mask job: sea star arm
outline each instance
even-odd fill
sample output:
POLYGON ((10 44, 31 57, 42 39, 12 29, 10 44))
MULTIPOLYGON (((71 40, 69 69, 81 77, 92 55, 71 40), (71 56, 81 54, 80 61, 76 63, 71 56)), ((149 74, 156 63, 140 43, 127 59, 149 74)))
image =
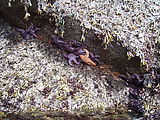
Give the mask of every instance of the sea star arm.
POLYGON ((78 48, 76 47, 80 48, 78 47, 86 48, 86 46, 82 44, 82 43, 75 40, 72 40, 69 42, 70 46, 71 46, 78 48))
POLYGON ((36 33, 37 31, 41 29, 37 28, 34 28, 33 23, 31 23, 31 24, 26 31, 27 31, 29 35, 34 37, 37 38, 39 37, 36 35, 36 33))
POLYGON ((29 31, 33 30, 33 23, 31 23, 31 24, 27 29, 26 31, 31 32, 29 31))
POLYGON ((63 57, 66 59, 68 59, 68 55, 67 54, 63 54, 63 57))
POLYGON ((96 63, 92 61, 89 57, 89 51, 86 49, 84 49, 86 53, 85 55, 79 55, 81 60, 85 63, 89 65, 96 66, 96 63))
POLYGON ((34 37, 37 38, 39 37, 35 34, 35 31, 31 30, 29 34, 29 35, 34 37))
POLYGON ((71 66, 75 66, 73 64, 73 60, 72 59, 68 59, 68 64, 71 66))
POLYGON ((74 55, 76 54, 71 53, 70 54, 66 55, 68 54, 63 54, 64 58, 68 60, 67 61, 70 66, 74 66, 74 64, 78 64, 81 63, 77 60, 78 56, 74 55))
POLYGON ((27 32, 23 29, 16 28, 18 29, 17 30, 24 39, 25 39, 29 36, 27 36, 27 32))
POLYGON ((52 35, 51 38, 52 38, 52 42, 51 43, 58 48, 63 50, 67 49, 65 48, 68 47, 68 45, 65 41, 61 40, 62 38, 58 36, 52 35))
POLYGON ((77 61, 75 57, 72 61, 76 64, 77 64, 77 65, 81 63, 77 61))
POLYGON ((82 49, 84 50, 86 54, 85 53, 86 58, 89 58, 89 51, 86 49, 82 49))
POLYGON ((99 55, 95 55, 92 53, 90 53, 89 56, 90 59, 97 63, 100 63, 99 59, 97 58, 101 57, 99 55))
POLYGON ((34 32, 36 32, 40 30, 40 28, 34 28, 34 32))
POLYGON ((32 36, 33 37, 38 38, 38 37, 35 32, 39 30, 39 28, 35 28, 34 30, 33 25, 33 23, 31 23, 31 24, 26 30, 22 29, 17 29, 19 33, 20 31, 21 36, 25 39, 27 39, 32 36))
POLYGON ((81 48, 78 49, 78 50, 73 53, 76 55, 85 55, 87 53, 81 48))

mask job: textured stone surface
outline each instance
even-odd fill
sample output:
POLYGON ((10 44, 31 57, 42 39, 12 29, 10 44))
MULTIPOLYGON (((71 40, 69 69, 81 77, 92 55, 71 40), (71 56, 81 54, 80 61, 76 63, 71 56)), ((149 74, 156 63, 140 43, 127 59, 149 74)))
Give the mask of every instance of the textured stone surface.
POLYGON ((135 56, 137 56, 141 58, 141 60, 142 64, 147 65, 148 68, 156 66, 160 66, 157 64, 156 55, 158 52, 156 45, 159 41, 159 37, 160 31, 159 32, 160 14, 160 4, 159 0, 145 0, 147 1, 141 0, 89 0, 85 1, 81 0, 81 1, 77 0, 73 1, 69 0, 59 0, 54 3, 53 8, 57 8, 57 13, 58 13, 62 16, 72 16, 81 22, 82 29, 84 32, 81 37, 83 38, 86 33, 84 33, 87 31, 85 28, 89 29, 93 29, 102 34, 106 37, 103 38, 104 46, 105 46, 113 40, 113 41, 115 41, 111 38, 116 36, 118 41, 122 41, 123 46, 127 47, 129 51, 128 50, 127 54, 129 58, 135 56))
POLYGON ((28 114, 41 112, 56 111, 66 112, 73 113, 95 112, 97 111, 102 113, 109 112, 123 106, 124 110, 127 103, 127 96, 126 96, 128 89, 122 82, 118 82, 119 78, 115 78, 111 75, 107 73, 102 73, 98 68, 89 66, 84 64, 79 65, 75 67, 70 67, 62 56, 62 52, 55 48, 41 42, 36 39, 23 40, 18 42, 15 41, 20 38, 14 39, 17 34, 15 30, 6 24, 1 24, 0 29, 1 36, 0 53, 0 72, 1 70, 0 79, 0 107, 0 111, 11 112, 17 114, 28 114))
MULTIPOLYGON (((3 8, 0 3, 0 15, 9 23, 15 27, 27 29, 31 21, 32 22, 43 30, 39 33, 39 39, 20 40, 17 37, 17 33, 14 28, 13 28, 1 21, 0 32, 1 37, 0 44, 0 87, 0 103, 2 111, 9 111, 13 113, 29 117, 32 116, 45 116, 49 110, 54 112, 53 116, 59 115, 56 111, 67 112, 72 113, 77 112, 79 113, 90 112, 94 114, 96 111, 103 113, 107 112, 116 116, 118 114, 115 109, 126 112, 126 105, 128 101, 128 89, 120 79, 112 77, 112 71, 104 70, 109 73, 104 73, 97 68, 92 67, 85 65, 80 65, 73 68, 68 66, 67 62, 63 59, 61 54, 62 52, 43 42, 48 42, 49 44, 50 35, 57 33, 64 36, 65 41, 73 39, 80 41, 86 39, 83 42, 91 51, 100 55, 101 63, 111 65, 114 71, 117 71, 123 73, 127 71, 132 72, 142 72, 140 66, 140 61, 145 64, 147 63, 149 67, 159 66, 159 62, 157 62, 157 57, 159 50, 157 45, 159 45, 159 13, 160 5, 159 1, 153 0, 155 1, 146 0, 148 1, 122 0, 117 2, 116 0, 110 1, 93 1, 87 0, 87 2, 75 0, 76 1, 64 0, 56 1, 51 10, 44 1, 42 8, 49 12, 54 11, 53 18, 42 14, 37 16, 37 7, 39 11, 41 9, 31 0, 33 6, 28 8, 27 12, 31 15, 28 22, 24 19, 25 15, 24 6, 11 4, 12 8, 3 8), (105 44, 102 47, 102 43, 108 43, 106 50, 104 50, 105 44), (96 37, 95 33, 101 35, 100 38, 96 37), (104 38, 111 35, 112 39, 104 38), (128 57, 138 56, 140 57, 134 57, 128 60, 128 57), (124 49, 122 46, 128 47, 124 49), (57 5, 58 9, 55 9, 57 5), (71 13, 77 13, 74 15, 71 13)), ((145 115, 151 114, 159 116, 159 113, 156 113, 156 109, 159 110, 160 103, 158 97, 160 95, 150 96, 150 91, 148 90, 141 96, 146 99, 144 107, 145 109, 145 115)), ((69 116, 71 114, 64 114, 69 116)))
MULTIPOLYGON (((69 40, 74 39, 80 41, 83 36, 86 40, 83 43, 89 47, 92 51, 93 52, 98 54, 103 57, 99 59, 105 64, 107 64, 113 66, 113 70, 116 71, 124 73, 127 71, 134 72, 142 72, 142 70, 140 67, 140 60, 138 57, 134 57, 129 60, 128 59, 127 52, 128 52, 127 48, 124 48, 122 43, 124 42, 120 41, 117 41, 116 37, 113 37, 114 40, 109 42, 111 44, 108 44, 106 49, 104 51, 104 46, 102 45, 104 41, 104 34, 102 34, 101 38, 96 37, 95 32, 97 32, 96 30, 92 29, 85 29, 86 33, 83 33, 84 28, 85 27, 80 24, 82 24, 80 19, 75 19, 75 17, 65 16, 67 14, 61 15, 61 14, 64 10, 61 11, 56 11, 55 7, 58 5, 55 3, 54 7, 50 9, 47 6, 46 10, 48 10, 55 11, 56 15, 54 13, 52 17, 45 15, 47 14, 42 14, 37 16, 36 11, 36 7, 38 9, 34 2, 31 7, 28 8, 28 12, 32 15, 29 17, 29 21, 27 21, 23 19, 25 15, 24 7, 20 6, 18 7, 18 3, 17 6, 15 2, 12 3, 13 6, 9 8, 4 8, 0 11, 4 19, 12 25, 19 28, 23 28, 24 29, 28 27, 31 21, 32 22, 39 26, 37 27, 42 27, 48 24, 49 23, 50 25, 55 24, 53 27, 53 30, 46 30, 52 34, 59 32, 57 33, 60 35, 64 34, 64 39, 67 41, 71 41, 69 40), (17 12, 18 8, 20 12, 21 10, 21 12, 17 14, 17 12), (16 10, 15 8, 16 5, 16 10)), ((42 5, 46 6, 45 1, 42 5)), ((69 7, 67 10, 72 8, 69 7)), ((61 8, 57 9, 61 10, 61 8)))

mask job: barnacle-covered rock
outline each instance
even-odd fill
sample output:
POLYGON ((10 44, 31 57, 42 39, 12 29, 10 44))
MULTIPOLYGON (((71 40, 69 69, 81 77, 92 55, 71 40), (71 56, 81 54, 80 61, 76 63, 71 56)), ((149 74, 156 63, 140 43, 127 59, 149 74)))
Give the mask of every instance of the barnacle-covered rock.
POLYGON ((92 118, 94 116, 98 114, 100 115, 102 114, 107 117, 113 117, 108 114, 117 115, 117 119, 121 116, 128 118, 130 117, 125 113, 127 112, 125 104, 126 104, 128 99, 126 95, 127 89, 124 84, 120 85, 116 83, 117 79, 107 74, 102 73, 99 69, 94 67, 90 67, 86 65, 80 65, 76 67, 72 67, 68 66, 60 53, 60 50, 53 48, 47 49, 45 44, 37 41, 33 38, 26 41, 22 41, 15 44, 10 38, 10 36, 6 37, 2 35, 8 30, 12 33, 17 33, 5 24, 0 26, 6 29, 1 29, 0 34, 1 32, 0 42, 3 44, 0 44, 0 82, 0 111, 5 112, 9 117, 8 113, 17 114, 25 119, 36 118, 40 117, 40 119, 48 115, 53 115, 61 117, 61 115, 70 116, 70 114, 75 117, 76 116, 87 115, 92 118), (111 86, 107 83, 106 79, 110 79, 116 82, 111 86), (123 111, 120 115, 117 109, 123 111), (109 111, 109 114, 105 113, 109 111))
MULTIPOLYGON (((146 0, 148 1, 134 0, 89 0, 86 1, 82 0, 50 0, 35 0, 21 1, 23 7, 14 7, 18 0, 10 0, 8 1, 0 1, 0 15, 13 25, 19 28, 26 29, 26 20, 23 19, 25 15, 29 13, 31 15, 28 20, 32 19, 32 12, 37 14, 37 6, 38 8, 38 13, 45 13, 44 10, 52 16, 49 20, 50 22, 55 21, 56 23, 56 27, 55 32, 60 34, 65 37, 68 41, 72 38, 76 38, 75 40, 81 40, 88 46, 101 55, 106 63, 111 63, 116 66, 116 69, 121 68, 120 71, 125 69, 123 72, 129 71, 128 64, 129 64, 126 55, 126 51, 131 64, 134 65, 140 61, 148 67, 148 68, 158 66, 160 65, 157 59, 158 59, 156 55, 159 55, 159 33, 160 35, 159 23, 160 13, 159 15, 160 4, 158 0, 146 0), (11 9, 3 9, 2 5, 11 6, 11 9), (35 7, 35 11, 28 11, 29 8, 32 8, 31 5, 35 7), (91 33, 91 29, 95 32, 97 39, 93 37, 93 31, 91 33), (102 43, 106 49, 106 51, 102 50, 102 43), (122 49, 122 46, 127 47, 127 49, 122 49), (18 10, 19 14, 15 14, 18 10)), ((84 75, 86 79, 85 83, 79 74, 76 75, 74 68, 67 68, 65 63, 61 62, 61 57, 57 51, 51 51, 56 57, 54 58, 46 56, 43 50, 44 46, 35 44, 32 40, 27 42, 23 42, 12 47, 7 46, 11 44, 8 39, 4 39, 5 34, 2 34, 3 41, 2 39, 0 46, 0 54, 1 52, 0 60, 7 60, 0 65, 2 69, 0 74, 2 79, 7 83, 2 84, 2 93, 3 98, 9 98, 2 100, 3 104, 10 108, 6 108, 4 109, 14 111, 23 109, 25 111, 44 110, 44 109, 48 110, 48 106, 50 106, 49 110, 53 108, 56 109, 60 106, 62 108, 72 110, 77 110, 77 104, 91 102, 90 97, 93 96, 98 100, 97 104, 94 103, 89 105, 89 106, 85 104, 78 108, 85 110, 92 111, 91 106, 98 106, 99 110, 103 110, 103 106, 111 104, 114 106, 113 101, 117 103, 116 105, 121 105, 119 101, 119 96, 114 97, 106 96, 102 96, 107 93, 104 91, 103 82, 92 84, 93 81, 90 81, 91 74, 84 75), (91 84, 90 91, 84 94, 81 86, 76 88, 68 86, 68 83, 59 87, 58 84, 66 83, 67 74, 70 69, 73 73, 69 75, 72 78, 79 76, 78 80, 85 85, 85 88, 91 84), (11 103, 16 100, 21 102, 20 106, 16 107, 17 106, 11 103), (79 95, 83 98, 82 102, 77 103, 75 100, 79 99, 79 95), (12 89, 11 85, 15 86, 19 84, 20 88, 12 89), (98 89, 96 95, 93 89, 93 86, 98 89), (109 102, 102 102, 102 98, 109 100, 109 102), (46 91, 50 93, 55 92, 55 94, 50 96, 46 91), (68 95, 71 96, 70 101, 67 102, 68 95), (34 94, 41 97, 36 97, 30 93, 36 93, 34 94), (54 105, 49 102, 50 100, 54 101, 54 105), (18 80, 15 85, 13 79, 18 80), (38 46, 42 51, 37 50, 38 46), (93 93, 95 94, 89 94, 91 90, 93 93), (62 105, 59 101, 63 100, 62 105), (90 84, 86 84, 86 82, 91 82, 90 84), (99 88, 99 84, 103 84, 99 88), (38 107, 43 105, 43 108, 38 107), (55 86, 52 88, 51 84, 55 86), (101 91, 103 95, 99 94, 101 91), (20 98, 13 98, 18 96, 20 98), (86 99, 84 96, 87 94, 86 99), (62 65, 64 69, 61 69, 62 65), (4 89, 7 89, 4 93, 4 89), (10 101, 7 103, 4 101, 10 101), (12 98, 9 97, 11 94, 12 98), (49 99, 46 100, 47 96, 49 99)), ((143 100, 145 98, 144 109, 146 115, 157 113, 158 116, 159 104, 158 94, 154 94, 150 97, 150 93, 147 89, 144 96, 142 93, 143 100)), ((149 79, 144 81, 144 86, 148 89, 155 88, 153 93, 157 93, 159 90, 159 80, 155 78, 156 84, 149 79)), ((84 71, 93 71, 88 66, 84 71)), ((138 71, 136 67, 132 72, 138 71)), ((47 19, 44 23, 48 23, 47 19)), ((107 92, 108 96, 111 92, 107 92)), ((120 94, 116 93, 123 98, 120 94)))
POLYGON ((87 29, 93 29, 98 33, 103 35, 103 44, 107 47, 110 42, 114 41, 114 38, 117 38, 117 41, 122 41, 123 45, 124 46, 128 48, 129 50, 127 54, 129 58, 136 56, 140 57, 141 61, 142 64, 147 66, 148 68, 153 67, 156 63, 158 67, 156 56, 157 52, 157 48, 156 46, 159 40, 159 36, 160 32, 159 30, 160 16, 159 12, 160 8, 160 4, 157 0, 151 1, 152 0, 142 1, 138 1, 134 0, 130 1, 125 1, 121 0, 119 1, 115 0, 115 1, 106 0, 96 1, 97 0, 92 1, 92 0, 83 1, 57 0, 59 1, 55 1, 53 9, 63 16, 72 16, 81 22, 82 28, 82 38, 84 39, 87 29), (63 10, 65 12, 59 12, 63 10), (57 8, 59 9, 54 9, 57 8))

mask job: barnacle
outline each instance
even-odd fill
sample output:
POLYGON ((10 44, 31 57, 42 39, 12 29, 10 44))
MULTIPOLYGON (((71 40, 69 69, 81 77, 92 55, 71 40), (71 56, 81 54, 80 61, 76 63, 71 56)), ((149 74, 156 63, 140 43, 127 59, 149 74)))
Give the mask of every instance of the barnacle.
POLYGON ((104 33, 105 35, 102 45, 106 46, 103 48, 106 49, 108 44, 112 41, 113 41, 113 37, 111 36, 110 32, 107 31, 104 33))
POLYGON ((15 0, 8 0, 8 7, 11 7, 12 6, 12 2, 15 2, 15 0))
POLYGON ((26 19, 27 21, 30 16, 30 13, 29 15, 28 10, 26 4, 24 7, 25 12, 26 12, 24 17, 25 21, 26 19))
POLYGON ((80 26, 82 26, 82 33, 80 41, 85 41, 85 34, 86 30, 84 26, 84 22, 83 24, 82 22, 80 26))
POLYGON ((136 56, 130 51, 127 52, 128 59, 129 61, 132 57, 136 56))
POLYGON ((25 20, 29 20, 27 19, 31 16, 30 15, 27 11, 24 17, 25 20))
POLYGON ((11 0, 8 1, 8 6, 11 7, 11 0))
POLYGON ((55 19, 55 22, 56 28, 54 32, 56 34, 60 33, 61 37, 63 37, 65 33, 64 28, 65 23, 64 16, 62 15, 58 16, 55 12, 52 14, 52 17, 55 17, 54 21, 55 19))

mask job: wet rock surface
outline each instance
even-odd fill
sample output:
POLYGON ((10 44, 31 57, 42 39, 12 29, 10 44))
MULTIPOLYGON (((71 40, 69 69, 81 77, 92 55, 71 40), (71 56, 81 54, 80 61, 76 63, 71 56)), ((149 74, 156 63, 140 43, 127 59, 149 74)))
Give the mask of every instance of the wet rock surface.
POLYGON ((127 88, 123 82, 120 82, 121 79, 115 78, 111 75, 107 73, 103 73, 98 67, 92 67, 85 64, 78 65, 74 67, 70 67, 62 56, 62 51, 59 50, 37 39, 31 39, 25 40, 17 37, 17 31, 1 20, 1 27, 0 61, 0 72, 1 70, 0 79, 0 83, 1 81, 0 88, 0 106, 1 104, 0 110, 6 112, 27 116, 34 116, 32 113, 38 114, 43 113, 57 111, 72 113, 77 113, 79 114, 87 112, 90 113, 96 113, 97 112, 102 114, 108 111, 109 113, 112 111, 117 114, 117 109, 120 108, 125 110, 121 113, 126 112, 125 104, 127 104, 127 96, 125 95, 127 92, 127 88))
MULTIPOLYGON (((85 44, 92 52, 101 56, 100 58, 101 64, 105 64, 110 65, 112 66, 112 70, 117 72, 124 73, 128 71, 133 72, 141 73, 144 72, 144 68, 142 67, 140 67, 140 59, 137 57, 135 57, 130 60, 128 60, 127 51, 128 51, 127 48, 123 47, 121 42, 117 41, 116 40, 110 43, 106 49, 105 50, 102 44, 103 43, 103 39, 97 37, 94 30, 88 30, 85 36, 86 40, 81 43, 85 44)), ((68 17, 66 17, 65 20, 65 32, 64 37, 66 41, 75 40, 79 41, 81 38, 82 34, 80 24, 80 22, 72 18, 68 17)))
MULTIPOLYGON (((42 35, 48 38, 55 33, 55 30, 62 31, 64 30, 64 40, 68 42, 71 40, 75 40, 80 41, 83 33, 82 30, 81 22, 73 17, 64 17, 62 21, 57 21, 60 22, 64 22, 64 26, 59 25, 57 26, 56 20, 47 14, 46 13, 39 15, 36 12, 36 6, 29 7, 29 11, 31 15, 31 16, 28 21, 24 20, 25 12, 23 6, 20 5, 22 4, 15 3, 13 1, 13 7, 7 7, 1 6, 0 9, 1 13, 0 14, 9 24, 17 28, 27 29, 27 28, 30 24, 32 22, 39 27, 42 28, 46 27, 45 31, 44 29, 45 35, 43 32, 42 35), (54 20, 50 22, 49 21, 51 18, 54 20), (17 11, 22 11, 18 14, 17 11), (46 25, 50 24, 49 25, 49 26, 46 25)), ((111 65, 113 71, 123 73, 128 72, 126 71, 133 72, 141 73, 144 72, 144 67, 140 66, 140 61, 141 61, 139 57, 134 57, 129 60, 127 55, 128 49, 124 47, 123 46, 122 41, 117 41, 115 36, 113 41, 108 44, 106 49, 104 49, 103 43, 104 35, 100 37, 96 36, 96 31, 91 29, 85 29, 86 32, 84 36, 86 40, 82 42, 84 44, 94 53, 104 57, 100 57, 101 63, 104 64, 111 65)), ((63 23, 59 23, 57 24, 61 24, 63 23)), ((47 41, 42 41, 45 42, 47 41)))
MULTIPOLYGON (((58 119, 92 119, 96 116, 105 116, 101 119, 118 119, 130 119, 136 116, 137 112, 135 115, 131 112, 132 115, 128 114, 130 110, 129 110, 128 103, 130 103, 130 95, 132 92, 132 97, 137 96, 135 91, 130 91, 130 86, 126 86, 125 81, 122 80, 116 77, 114 72, 109 70, 110 66, 106 65, 102 65, 95 67, 89 66, 85 64, 81 64, 74 67, 70 67, 67 62, 62 55, 65 52, 58 49, 51 45, 49 41, 50 37, 47 37, 46 32, 47 26, 38 33, 37 31, 38 39, 32 39, 25 40, 21 38, 15 28, 10 26, 2 20, 0 21, 0 29, 1 33, 0 60, 1 65, 0 69, 1 73, 0 76, 1 80, 0 89, 0 110, 6 113, 7 117, 14 119, 47 119, 51 118, 58 119)), ((158 111, 160 103, 158 97, 159 99, 159 91, 152 95, 151 96, 151 89, 147 89, 143 92, 139 96, 145 100, 142 107, 145 112, 144 116, 148 116, 147 119, 158 119, 159 115, 158 111)), ((135 104, 130 104, 129 106, 134 106, 135 104)), ((47 33, 51 35, 51 32, 47 33)), ((134 103, 135 101, 131 102, 134 103)))
MULTIPOLYGON (((100 55, 101 66, 96 67, 92 67, 85 64, 78 65, 74 67, 69 67, 62 55, 64 51, 59 50, 49 44, 51 37, 55 32, 56 25, 52 22, 48 25, 49 16, 43 15, 40 17, 35 14, 35 10, 30 9, 31 17, 28 22, 23 19, 25 13, 21 7, 18 9, 22 12, 18 15, 13 6, 13 8, 0 9, 0 14, 12 27, 2 21, 1 20, 0 32, 1 36, 0 57, 1 72, 0 77, 1 82, 0 86, 0 102, 1 108, 0 110, 12 114, 7 114, 8 116, 19 119, 47 119, 57 117, 54 119, 63 119, 64 115, 68 119, 91 119, 95 115, 104 115, 103 119, 131 119, 133 114, 133 118, 138 115, 131 113, 132 115, 125 114, 128 110, 128 103, 131 103, 130 106, 132 107, 141 102, 144 104, 139 106, 143 108, 142 116, 144 115, 148 119, 158 119, 159 115, 159 108, 160 104, 159 99, 159 88, 152 92, 150 88, 145 88, 145 91, 138 96, 144 100, 139 102, 133 100, 130 102, 130 94, 137 96, 135 91, 130 91, 130 87, 125 85, 125 82, 113 75, 126 72, 137 73, 143 73, 144 69, 140 65, 140 57, 134 57, 129 60, 127 55, 128 49, 123 47, 122 41, 117 41, 116 39, 110 43, 105 51, 102 45, 104 36, 100 37, 92 30, 86 29, 85 39, 82 43, 86 45, 90 51, 100 55), (32 39, 24 40, 19 37, 17 32, 14 27, 26 29, 29 25, 31 21, 37 26, 41 28, 41 30, 38 34, 38 39, 32 39), (112 71, 117 72, 119 73, 113 73, 112 71), (155 92, 155 94, 150 94, 155 92)), ((68 42, 73 39, 79 41, 82 37, 82 27, 80 22, 71 17, 64 17, 65 24, 64 25, 64 40, 68 42)))

